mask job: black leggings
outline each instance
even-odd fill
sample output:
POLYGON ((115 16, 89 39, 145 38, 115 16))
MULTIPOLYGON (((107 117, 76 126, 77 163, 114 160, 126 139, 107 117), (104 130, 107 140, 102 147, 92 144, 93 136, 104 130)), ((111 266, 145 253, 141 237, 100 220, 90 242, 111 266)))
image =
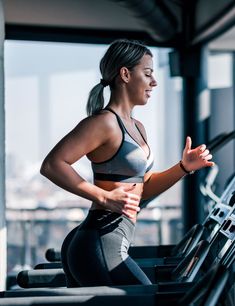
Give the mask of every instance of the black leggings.
POLYGON ((63 243, 61 251, 62 263, 66 276, 68 287, 85 286, 118 285, 124 285, 141 284, 148 285, 152 283, 133 259, 128 255, 128 251, 134 232, 135 225, 130 219, 123 215, 104 210, 90 210, 87 217, 80 225, 67 235, 63 243))

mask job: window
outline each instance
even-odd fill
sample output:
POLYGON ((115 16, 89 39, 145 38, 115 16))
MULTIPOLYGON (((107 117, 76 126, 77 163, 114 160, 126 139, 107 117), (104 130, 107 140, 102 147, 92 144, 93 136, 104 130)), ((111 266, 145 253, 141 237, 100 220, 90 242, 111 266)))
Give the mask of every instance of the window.
MULTIPOLYGON (((81 120, 86 116, 85 109, 89 90, 100 80, 99 61, 108 46, 102 45, 93 45, 12 41, 6 41, 5 45, 6 105, 6 180, 8 241, 8 271, 28 266, 33 266, 37 263, 45 261, 44 256, 46 250, 51 247, 59 249, 64 238, 70 230, 83 220, 90 206, 90 202, 62 190, 40 175, 39 170, 43 159, 53 146, 81 120)), ((182 150, 181 129, 181 79, 170 79, 169 75, 167 49, 151 48, 154 55, 155 74, 158 85, 144 110, 137 107, 133 115, 145 124, 149 142, 155 156, 155 169, 160 171, 179 161, 182 150)), ((135 237, 135 244, 146 244, 169 243, 175 241, 180 238, 181 200, 181 185, 180 183, 150 204, 148 209, 143 210, 140 214, 135 237)), ((74 167, 85 179, 92 181, 92 175, 89 161, 83 157, 74 167)), ((109 92, 105 88, 105 95, 108 100, 109 92)))

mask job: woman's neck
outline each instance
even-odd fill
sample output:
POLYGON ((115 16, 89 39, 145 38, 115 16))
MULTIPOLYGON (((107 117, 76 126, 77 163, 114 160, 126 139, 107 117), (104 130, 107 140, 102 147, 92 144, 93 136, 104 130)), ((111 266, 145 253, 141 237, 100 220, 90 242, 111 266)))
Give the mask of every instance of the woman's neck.
POLYGON ((109 107, 115 111, 116 111, 119 116, 127 120, 130 120, 131 118, 131 113, 133 109, 133 106, 129 99, 123 95, 117 95, 114 93, 112 93, 108 104, 107 107, 109 107))

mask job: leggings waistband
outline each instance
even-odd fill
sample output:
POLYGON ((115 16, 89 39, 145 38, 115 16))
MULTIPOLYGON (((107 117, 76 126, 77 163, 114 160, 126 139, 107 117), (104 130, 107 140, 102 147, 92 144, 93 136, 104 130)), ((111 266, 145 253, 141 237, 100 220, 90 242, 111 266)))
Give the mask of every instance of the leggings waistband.
POLYGON ((133 236, 134 231, 135 227, 135 223, 126 216, 125 215, 105 210, 93 209, 95 210, 89 210, 87 217, 85 219, 79 228, 82 229, 94 229, 99 230, 101 234, 104 233, 114 231, 118 229, 122 229, 122 231, 127 238, 129 238, 133 236))

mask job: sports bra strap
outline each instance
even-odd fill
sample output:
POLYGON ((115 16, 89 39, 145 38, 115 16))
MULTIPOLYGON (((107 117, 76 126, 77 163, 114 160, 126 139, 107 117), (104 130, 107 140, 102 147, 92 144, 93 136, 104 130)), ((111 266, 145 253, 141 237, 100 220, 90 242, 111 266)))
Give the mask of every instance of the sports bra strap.
POLYGON ((116 117, 120 118, 119 117, 119 116, 115 111, 108 107, 104 108, 104 110, 107 110, 111 112, 116 115, 116 117))
MULTIPOLYGON (((125 126, 120 117, 115 111, 108 107, 106 107, 105 110, 107 110, 113 113, 113 115, 114 113, 116 117, 122 130, 131 136, 131 137, 134 141, 138 143, 129 133, 125 126)), ((142 133, 139 128, 137 124, 135 123, 134 123, 139 133, 144 141, 147 145, 149 149, 150 150, 149 146, 147 142, 147 141, 142 133)))
POLYGON ((116 117, 120 127, 124 133, 125 131, 126 133, 126 129, 125 126, 120 117, 117 113, 110 108, 109 107, 105 107, 107 108, 104 108, 104 110, 107 110, 113 113, 116 117))
POLYGON ((141 131, 136 123, 135 124, 135 125, 139 133, 144 141, 147 145, 148 146, 147 140, 145 138, 141 131))

